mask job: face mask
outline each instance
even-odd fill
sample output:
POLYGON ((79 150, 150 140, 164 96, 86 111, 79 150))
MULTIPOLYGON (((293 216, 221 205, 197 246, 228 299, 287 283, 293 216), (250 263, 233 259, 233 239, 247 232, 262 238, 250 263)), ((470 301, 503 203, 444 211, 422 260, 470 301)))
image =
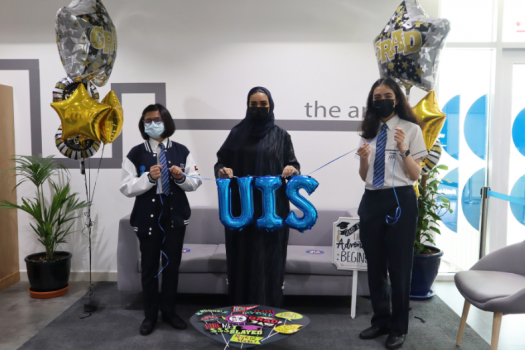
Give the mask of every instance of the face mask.
POLYGON ((161 137, 165 130, 164 124, 162 122, 158 123, 153 122, 145 125, 145 133, 149 136, 154 139, 157 139, 161 137))
POLYGON ((373 100, 372 105, 373 111, 376 116, 380 118, 386 118, 390 116, 395 110, 394 103, 394 99, 382 99, 380 100, 373 100))
POLYGON ((264 120, 268 117, 269 113, 269 111, 268 107, 249 107, 248 112, 252 117, 254 121, 259 122, 264 120))

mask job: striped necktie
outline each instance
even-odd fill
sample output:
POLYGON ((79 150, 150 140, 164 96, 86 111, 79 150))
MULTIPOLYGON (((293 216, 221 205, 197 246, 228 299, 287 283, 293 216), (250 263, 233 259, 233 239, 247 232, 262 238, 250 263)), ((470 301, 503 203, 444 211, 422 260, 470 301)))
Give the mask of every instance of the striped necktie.
POLYGON ((374 166, 373 184, 376 188, 380 188, 384 183, 385 169, 385 153, 387 137, 387 125, 383 123, 381 130, 377 139, 374 166))
POLYGON ((161 167, 162 165, 161 174, 161 178, 162 190, 165 195, 169 195, 170 193, 169 171, 167 164, 164 144, 162 142, 158 144, 160 148, 159 160, 161 167))

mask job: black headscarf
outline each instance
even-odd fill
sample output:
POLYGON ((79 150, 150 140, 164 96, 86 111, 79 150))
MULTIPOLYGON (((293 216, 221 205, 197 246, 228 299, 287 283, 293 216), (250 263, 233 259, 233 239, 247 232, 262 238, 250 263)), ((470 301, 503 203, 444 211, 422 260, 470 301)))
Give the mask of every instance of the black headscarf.
POLYGON ((233 127, 229 135, 220 149, 227 149, 233 151, 238 151, 244 144, 249 137, 263 138, 275 125, 275 119, 273 111, 274 109, 274 102, 270 93, 265 87, 254 87, 249 91, 247 99, 247 108, 245 118, 240 123, 233 127), (270 109, 268 117, 261 121, 254 121, 249 111, 249 97, 258 90, 262 90, 267 95, 270 105, 270 109))

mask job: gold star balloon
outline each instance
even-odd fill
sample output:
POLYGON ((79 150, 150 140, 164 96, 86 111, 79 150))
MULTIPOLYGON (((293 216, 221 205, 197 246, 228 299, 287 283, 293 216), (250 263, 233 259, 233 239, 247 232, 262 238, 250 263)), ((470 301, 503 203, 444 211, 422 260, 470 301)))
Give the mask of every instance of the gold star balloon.
POLYGON ((79 86, 75 91, 71 97, 64 101, 52 103, 51 104, 61 119, 63 133, 62 140, 75 137, 81 135, 100 143, 100 132, 99 125, 100 121, 109 111, 112 107, 108 105, 99 103, 90 96, 83 84, 79 84, 79 86))
POLYGON ((110 111, 101 119, 99 124, 100 130, 101 139, 105 144, 112 143, 120 134, 123 124, 123 110, 121 105, 116 95, 113 91, 110 91, 105 97, 102 101, 102 104, 108 105, 112 107, 110 111))
MULTIPOLYGON (((425 124, 422 130, 425 144, 427 151, 430 151, 428 158, 430 156, 435 158, 435 152, 432 152, 432 148, 437 140, 440 133, 445 122, 446 116, 440 109, 434 90, 432 90, 412 109, 418 118, 422 120, 425 124)), ((421 164, 422 170, 428 163, 426 157, 421 164)), ((417 196, 419 196, 418 183, 416 182, 414 186, 417 196)), ((434 166, 437 164, 438 158, 434 166)))
POLYGON ((425 125, 422 131, 427 150, 431 149, 439 135, 445 122, 446 115, 440 109, 434 90, 431 90, 413 109, 413 110, 417 117, 425 123, 425 125))

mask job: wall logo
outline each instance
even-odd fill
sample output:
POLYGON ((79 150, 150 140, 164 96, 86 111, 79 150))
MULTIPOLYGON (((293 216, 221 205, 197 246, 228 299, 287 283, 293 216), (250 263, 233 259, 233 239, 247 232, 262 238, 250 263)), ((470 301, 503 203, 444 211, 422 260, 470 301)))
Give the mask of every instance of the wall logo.
POLYGON ((182 251, 182 253, 188 253, 192 251, 188 248, 183 248, 182 251))
POLYGON ((318 250, 307 250, 306 253, 310 254, 319 255, 324 254, 324 251, 318 250))

